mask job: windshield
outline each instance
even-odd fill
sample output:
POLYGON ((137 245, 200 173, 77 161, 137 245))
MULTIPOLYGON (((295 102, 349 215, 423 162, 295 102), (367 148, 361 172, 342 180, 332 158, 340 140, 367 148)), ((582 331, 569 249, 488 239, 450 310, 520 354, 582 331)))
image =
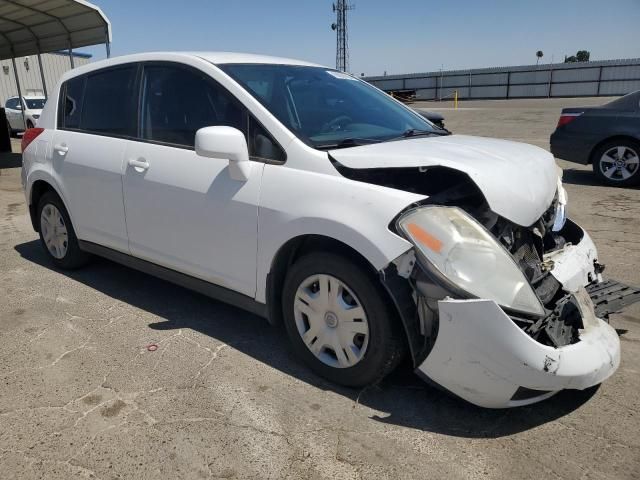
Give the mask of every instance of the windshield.
POLYGON ((45 99, 25 99, 26 104, 28 109, 33 110, 40 110, 44 109, 45 99))
POLYGON ((254 64, 227 64, 218 66, 244 87, 289 129, 310 146, 318 148, 333 148, 387 140, 419 133, 441 133, 429 122, 411 110, 399 104, 386 94, 368 84, 342 72, 319 67, 254 64))

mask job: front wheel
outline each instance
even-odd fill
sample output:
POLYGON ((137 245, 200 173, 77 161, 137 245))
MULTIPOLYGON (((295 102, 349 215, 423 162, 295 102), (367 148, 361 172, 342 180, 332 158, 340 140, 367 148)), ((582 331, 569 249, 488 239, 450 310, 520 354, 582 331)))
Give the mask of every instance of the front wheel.
POLYGON ((79 244, 68 213, 61 199, 53 191, 48 191, 41 198, 38 204, 38 211, 39 231, 41 243, 50 260, 58 267, 66 269, 75 269, 84 265, 88 259, 89 255, 80 250, 79 244))
POLYGON ((631 140, 622 139, 608 142, 596 150, 593 155, 593 170, 597 177, 605 184, 616 186, 632 186, 640 184, 640 144, 631 140))
POLYGON ((392 371, 401 359, 404 348, 399 321, 385 293, 372 275, 357 264, 341 256, 325 253, 317 253, 303 257, 291 266, 286 278, 283 293, 283 308, 285 327, 297 355, 317 374, 339 384, 352 387, 360 387, 374 383, 392 371))

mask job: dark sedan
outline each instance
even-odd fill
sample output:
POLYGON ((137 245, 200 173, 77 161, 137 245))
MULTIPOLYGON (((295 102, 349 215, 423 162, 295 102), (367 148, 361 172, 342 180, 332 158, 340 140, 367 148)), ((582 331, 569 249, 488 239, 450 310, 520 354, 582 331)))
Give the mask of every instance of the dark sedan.
POLYGON ((563 109, 555 131, 550 137, 551 151, 556 157, 581 164, 592 164, 594 173, 604 183, 617 186, 628 186, 640 184, 640 90, 601 106, 568 108, 563 109))

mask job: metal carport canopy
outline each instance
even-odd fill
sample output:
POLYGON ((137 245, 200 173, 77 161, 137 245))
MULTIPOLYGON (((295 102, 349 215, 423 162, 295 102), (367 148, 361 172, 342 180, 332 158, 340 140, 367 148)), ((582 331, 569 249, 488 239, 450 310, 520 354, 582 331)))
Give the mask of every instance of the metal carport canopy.
POLYGON ((0 60, 70 49, 105 43, 108 49, 111 42, 111 26, 109 20, 99 8, 83 0, 0 0, 0 60))

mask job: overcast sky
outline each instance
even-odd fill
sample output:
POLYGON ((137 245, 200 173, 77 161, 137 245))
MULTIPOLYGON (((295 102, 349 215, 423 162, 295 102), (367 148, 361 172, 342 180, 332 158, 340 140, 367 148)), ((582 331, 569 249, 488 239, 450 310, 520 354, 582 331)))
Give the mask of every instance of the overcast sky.
MULTIPOLYGON (((530 64, 535 62, 537 49, 544 52, 543 63, 561 60, 581 49, 590 50, 591 60, 640 57, 640 0, 406 0, 402 1, 354 0, 355 8, 349 15, 350 72, 370 75, 430 71, 444 69, 530 64)), ((181 1, 149 0, 92 0, 109 16, 113 26, 113 55, 164 50, 218 50, 252 52, 297 58, 335 67, 335 33, 329 27, 335 19, 331 0, 185 0, 181 1)), ((82 50, 103 58, 105 49, 90 48, 82 50)))

